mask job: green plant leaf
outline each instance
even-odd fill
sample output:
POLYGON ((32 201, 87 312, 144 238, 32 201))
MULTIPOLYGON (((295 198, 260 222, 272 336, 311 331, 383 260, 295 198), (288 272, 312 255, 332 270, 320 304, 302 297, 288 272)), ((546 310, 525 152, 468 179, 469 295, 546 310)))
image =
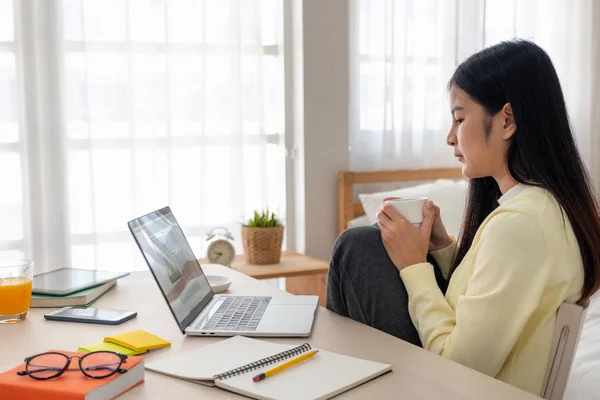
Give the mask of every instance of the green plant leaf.
POLYGON ((282 225, 280 220, 276 214, 268 209, 262 210, 253 210, 253 217, 249 219, 244 226, 249 227, 255 228, 272 227, 277 227, 282 225))

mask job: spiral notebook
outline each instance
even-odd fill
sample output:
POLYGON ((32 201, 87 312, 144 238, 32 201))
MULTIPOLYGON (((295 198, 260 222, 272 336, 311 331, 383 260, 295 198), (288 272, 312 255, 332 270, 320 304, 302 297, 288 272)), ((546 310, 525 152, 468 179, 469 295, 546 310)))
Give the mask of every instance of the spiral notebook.
POLYGON ((184 354, 146 362, 146 369, 174 377, 206 385, 219 387, 226 390, 257 399, 328 399, 373 379, 392 370, 391 365, 350 357, 322 350, 312 359, 291 368, 260 382, 253 382, 252 378, 256 375, 296 356, 311 350, 311 346, 306 343, 300 346, 281 345, 240 336, 236 336, 184 354))

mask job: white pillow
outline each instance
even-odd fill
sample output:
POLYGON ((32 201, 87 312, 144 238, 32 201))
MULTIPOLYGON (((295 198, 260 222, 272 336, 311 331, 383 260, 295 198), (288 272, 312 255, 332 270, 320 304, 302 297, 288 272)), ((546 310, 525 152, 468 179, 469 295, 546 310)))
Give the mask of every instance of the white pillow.
POLYGON ((361 226, 366 226, 371 225, 371 221, 367 215, 364 215, 354 218, 347 223, 347 228, 349 228, 361 226))
POLYGON ((384 198, 389 197, 427 197, 440 207, 441 215, 443 221, 449 234, 458 237, 465 207, 467 186, 467 180, 452 181, 454 180, 441 179, 433 182, 390 191, 358 195, 367 216, 372 224, 377 222, 376 215, 379 211, 384 198))

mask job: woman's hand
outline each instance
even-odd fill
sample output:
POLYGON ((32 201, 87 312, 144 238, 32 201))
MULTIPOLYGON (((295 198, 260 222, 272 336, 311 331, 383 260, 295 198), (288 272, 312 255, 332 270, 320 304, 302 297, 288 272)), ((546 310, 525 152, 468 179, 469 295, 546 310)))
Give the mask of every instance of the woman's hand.
MULTIPOLYGON (((448 234, 441 218, 440 208, 431 201, 435 215, 435 216, 429 241, 428 251, 430 252, 440 250, 445 248, 449 246, 453 243, 453 240, 448 234)), ((384 202, 389 200, 400 199, 400 197, 389 197, 383 199, 384 202)))
POLYGON ((445 248, 449 246, 453 243, 453 240, 448 234, 441 218, 440 209, 439 207, 432 203, 435 216, 432 228, 430 240, 428 249, 430 252, 440 250, 445 248))
POLYGON ((383 244, 391 260, 399 271, 409 266, 420 263, 426 262, 430 239, 435 218, 435 207, 431 201, 427 201, 423 211, 424 218, 420 228, 416 228, 402 215, 389 204, 384 203, 381 210, 377 215, 378 224, 381 230, 383 244))

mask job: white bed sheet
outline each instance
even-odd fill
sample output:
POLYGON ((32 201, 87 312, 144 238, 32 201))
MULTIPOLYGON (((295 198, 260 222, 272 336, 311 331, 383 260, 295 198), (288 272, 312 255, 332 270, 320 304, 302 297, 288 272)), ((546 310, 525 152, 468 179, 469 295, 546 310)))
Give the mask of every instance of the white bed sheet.
POLYGON ((584 323, 580 339, 564 398, 566 400, 593 400, 600 399, 600 295, 595 295, 591 300, 587 315, 584 323))

